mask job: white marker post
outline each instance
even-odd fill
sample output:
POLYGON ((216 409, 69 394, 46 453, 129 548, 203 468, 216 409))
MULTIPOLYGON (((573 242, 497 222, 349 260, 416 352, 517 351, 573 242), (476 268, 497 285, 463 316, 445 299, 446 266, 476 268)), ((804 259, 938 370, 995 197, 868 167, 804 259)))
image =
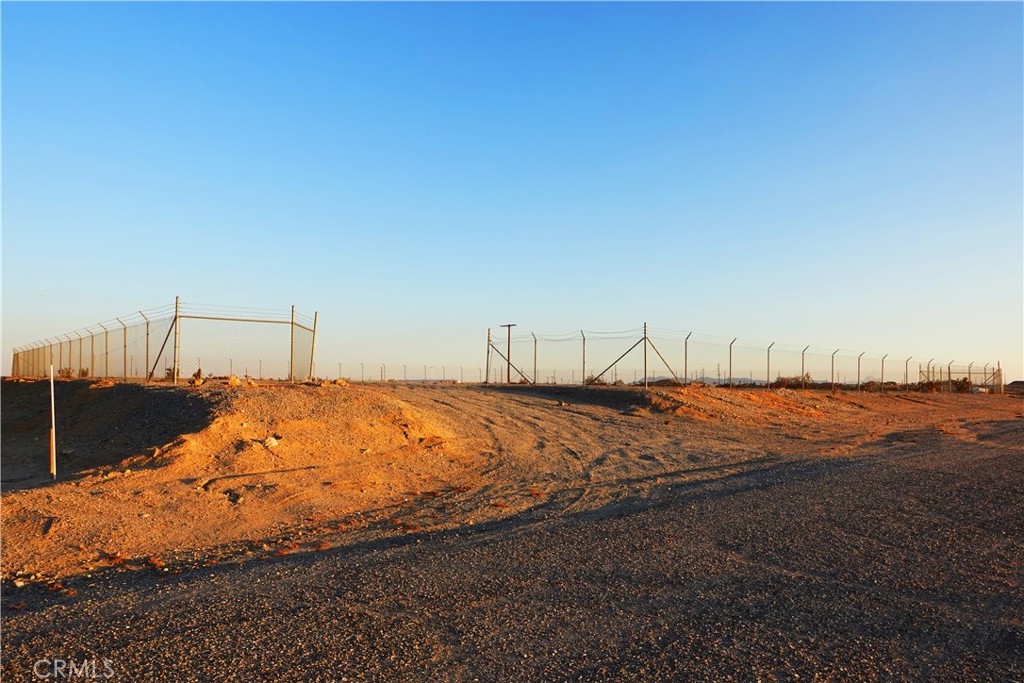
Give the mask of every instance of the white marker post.
POLYGON ((50 437, 49 441, 50 445, 50 472, 54 480, 57 478, 57 470, 55 440, 55 413, 54 390, 54 371, 52 363, 50 366, 51 412, 51 422, 50 437))

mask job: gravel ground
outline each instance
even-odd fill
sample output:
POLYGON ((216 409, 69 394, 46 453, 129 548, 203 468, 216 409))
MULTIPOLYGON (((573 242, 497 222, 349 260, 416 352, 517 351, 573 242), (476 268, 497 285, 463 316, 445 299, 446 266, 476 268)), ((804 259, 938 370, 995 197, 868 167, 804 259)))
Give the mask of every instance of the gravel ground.
POLYGON ((114 680, 167 681, 263 680, 328 681, 633 681, 1024 681, 1024 419, 968 424, 973 438, 953 438, 934 429, 897 433, 861 447, 855 457, 785 460, 703 481, 667 474, 635 494, 589 506, 545 507, 459 529, 375 539, 326 551, 171 573, 156 571, 112 572, 65 580, 63 592, 3 587, 3 680, 32 680, 55 659, 96 662, 98 677, 110 666, 114 680))

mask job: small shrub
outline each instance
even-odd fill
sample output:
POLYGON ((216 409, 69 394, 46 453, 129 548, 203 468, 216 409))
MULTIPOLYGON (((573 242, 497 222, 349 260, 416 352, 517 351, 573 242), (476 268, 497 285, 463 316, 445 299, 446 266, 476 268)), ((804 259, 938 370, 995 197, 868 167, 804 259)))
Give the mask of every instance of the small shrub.
POLYGON ((61 379, 71 379, 75 376, 71 367, 67 367, 65 368, 59 368, 57 376, 61 379))
POLYGON ((786 377, 778 376, 776 380, 770 384, 770 388, 802 388, 805 384, 810 387, 811 383, 811 377, 809 373, 802 376, 792 376, 786 377))
POLYGON ((89 368, 81 368, 79 372, 79 377, 83 378, 88 377, 90 376, 90 372, 89 368))

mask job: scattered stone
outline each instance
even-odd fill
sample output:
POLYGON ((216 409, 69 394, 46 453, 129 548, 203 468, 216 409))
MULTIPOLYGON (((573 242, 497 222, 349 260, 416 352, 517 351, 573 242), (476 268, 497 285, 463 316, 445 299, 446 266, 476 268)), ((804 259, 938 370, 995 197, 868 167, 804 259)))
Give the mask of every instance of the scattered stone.
POLYGON ((273 436, 269 436, 262 442, 266 447, 271 448, 277 446, 279 443, 278 439, 273 436))
POLYGON ((228 380, 228 385, 231 387, 238 387, 242 385, 241 380, 236 376, 232 374, 228 380))
POLYGON ((72 455, 74 453, 74 449, 70 448, 66 448, 61 450, 60 454, 66 456, 72 455))

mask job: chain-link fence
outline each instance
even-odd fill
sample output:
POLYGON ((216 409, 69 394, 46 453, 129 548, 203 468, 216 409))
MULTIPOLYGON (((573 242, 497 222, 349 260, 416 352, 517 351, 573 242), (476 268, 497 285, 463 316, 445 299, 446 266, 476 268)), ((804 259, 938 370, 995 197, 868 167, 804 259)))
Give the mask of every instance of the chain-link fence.
POLYGON ((138 312, 13 349, 12 376, 39 377, 48 375, 51 364, 60 378, 94 377, 177 381, 195 375, 210 377, 235 375, 263 379, 302 381, 312 377, 317 321, 317 313, 311 318, 292 310, 265 309, 188 304, 177 300, 174 304, 138 312))
POLYGON ((518 333, 488 331, 486 379, 490 382, 557 384, 599 384, 702 383, 720 386, 813 388, 874 390, 922 388, 943 391, 1002 391, 1003 380, 1000 362, 947 363, 908 355, 862 352, 708 336, 692 332, 644 326, 615 332, 580 330, 562 334, 518 333))

